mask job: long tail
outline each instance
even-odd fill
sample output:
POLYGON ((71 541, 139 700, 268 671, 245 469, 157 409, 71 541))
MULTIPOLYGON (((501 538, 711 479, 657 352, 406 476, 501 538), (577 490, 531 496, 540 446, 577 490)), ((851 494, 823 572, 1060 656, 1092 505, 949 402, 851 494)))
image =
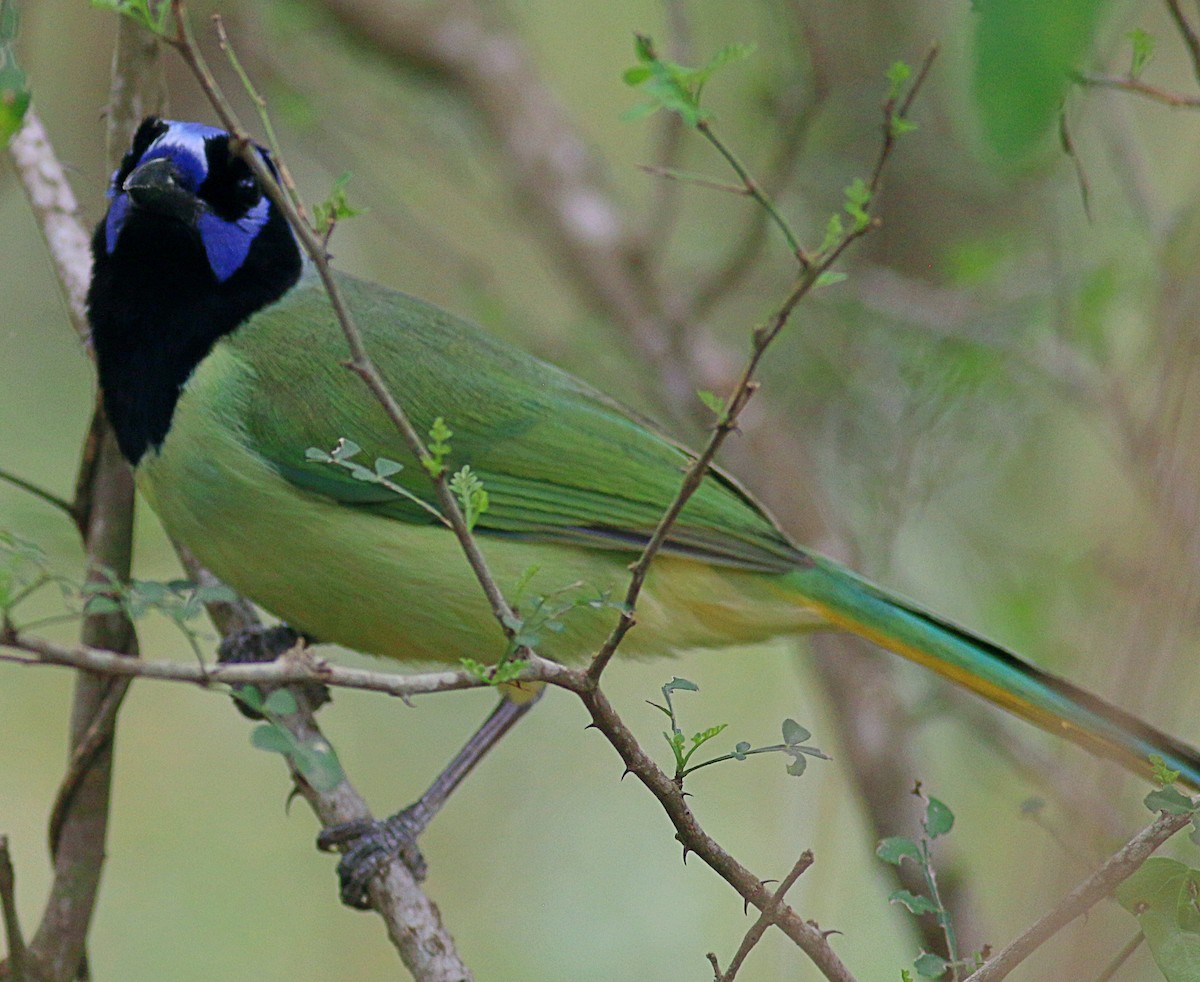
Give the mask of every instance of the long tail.
POLYGON ((1149 756, 1158 754, 1193 790, 1200 790, 1200 752, 1062 679, 1046 673, 999 646, 970 633, 876 587, 840 565, 819 556, 808 556, 786 579, 828 621, 926 667, 1049 732, 1066 737, 1094 753, 1114 759, 1137 774, 1150 774, 1149 756))

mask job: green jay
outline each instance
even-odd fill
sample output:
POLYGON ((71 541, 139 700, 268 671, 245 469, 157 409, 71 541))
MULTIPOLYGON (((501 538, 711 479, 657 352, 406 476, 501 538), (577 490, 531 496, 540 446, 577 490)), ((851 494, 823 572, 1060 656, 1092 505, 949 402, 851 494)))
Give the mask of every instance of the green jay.
MULTIPOLYGON (((379 656, 452 663, 499 653, 499 627, 453 535, 419 502, 436 505, 430 476, 416 462, 391 476, 409 497, 305 455, 347 437, 373 458, 410 459, 400 437, 360 380, 342 366, 348 351, 322 286, 287 223, 221 129, 152 117, 144 120, 108 189, 109 207, 93 238, 94 268, 88 304, 105 410, 141 491, 169 533, 218 576, 300 632, 379 656)), ((511 588, 536 568, 530 589, 547 595, 573 584, 594 596, 623 589, 628 567, 676 493, 689 454, 642 419, 592 387, 426 302, 340 273, 337 279, 384 380, 423 433, 441 416, 453 431, 449 465, 470 464, 490 497, 474 531, 501 588, 511 588)), ((1136 718, 795 543, 734 478, 714 467, 685 508, 650 571, 624 651, 643 655, 760 641, 825 625, 845 629, 922 665, 1037 725, 1143 773, 1156 753, 1193 788, 1200 788, 1200 753, 1136 718)), ((407 849, 434 809, 416 806, 374 827, 335 831, 327 841, 348 845, 341 868, 343 899, 361 906, 380 857, 407 849)), ((613 610, 582 602, 539 640, 540 655, 576 662, 594 652, 613 624, 613 610)), ((502 704, 484 729, 494 739, 520 714, 502 704)), ((442 783, 444 793, 471 767, 468 759, 442 783)))

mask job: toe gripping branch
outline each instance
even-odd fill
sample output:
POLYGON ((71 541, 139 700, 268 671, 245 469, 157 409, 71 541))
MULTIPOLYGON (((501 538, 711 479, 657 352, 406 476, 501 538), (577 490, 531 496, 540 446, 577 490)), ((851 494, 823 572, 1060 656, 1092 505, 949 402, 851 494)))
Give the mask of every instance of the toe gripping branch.
POLYGON ((443 770, 417 802, 383 821, 368 819, 329 826, 318 835, 317 846, 324 851, 343 850, 338 872, 342 903, 356 909, 370 909, 368 889, 371 880, 394 857, 400 858, 419 882, 427 875, 427 864, 417 844, 417 839, 432 821, 458 786, 474 767, 537 702, 539 696, 520 703, 504 697, 476 732, 443 770))

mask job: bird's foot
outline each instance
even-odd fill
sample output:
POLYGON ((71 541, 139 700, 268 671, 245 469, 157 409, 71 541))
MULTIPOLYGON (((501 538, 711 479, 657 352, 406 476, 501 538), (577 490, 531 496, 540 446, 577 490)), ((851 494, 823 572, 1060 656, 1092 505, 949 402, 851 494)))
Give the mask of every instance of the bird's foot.
POLYGON ((428 823, 420 819, 418 806, 412 806, 384 820, 369 819, 343 823, 325 828, 318 836, 317 845, 323 852, 343 848, 343 854, 337 869, 342 903, 356 909, 369 909, 368 883, 392 858, 399 858, 419 882, 427 875, 427 865, 416 840, 428 823))
MULTIPOLYGON (((223 664, 258 664, 272 662, 299 644, 312 644, 313 639, 284 624, 269 627, 260 625, 231 634, 223 639, 218 648, 218 663, 223 664)), ((332 700, 328 687, 318 682, 304 682, 295 686, 302 692, 313 711, 332 700)), ((244 716, 258 721, 263 716, 240 699, 234 698, 235 705, 244 716)), ((269 694, 270 687, 258 686, 264 697, 269 694)), ((234 686, 235 692, 242 690, 246 686, 234 686)))

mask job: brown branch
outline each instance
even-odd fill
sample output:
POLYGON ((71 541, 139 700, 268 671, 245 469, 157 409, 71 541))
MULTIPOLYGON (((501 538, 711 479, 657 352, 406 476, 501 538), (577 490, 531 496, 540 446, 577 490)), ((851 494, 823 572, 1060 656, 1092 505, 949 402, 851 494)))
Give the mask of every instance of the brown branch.
POLYGON ((1121 883, 1139 869, 1146 859, 1172 836, 1190 823, 1192 815, 1163 815, 1143 829, 1070 893, 1052 910, 965 980, 965 982, 997 982, 1009 974, 1041 945, 1073 920, 1085 914, 1096 904, 1112 894, 1121 883))
MULTIPOLYGON (((394 857, 384 865, 369 885, 369 895, 406 967, 420 982, 468 982, 473 976, 460 959, 437 909, 399 857, 394 857)), ((342 770, 342 779, 335 788, 323 790, 312 787, 293 766, 292 779, 323 827, 373 818, 368 805, 342 770)), ((270 681, 296 683, 310 681, 337 684, 325 674, 326 668, 336 675, 347 671, 309 657, 285 656, 268 665, 241 664, 204 669, 204 674, 232 672, 235 681, 264 683, 264 678, 255 679, 256 670, 284 669, 283 678, 270 681), (292 670, 299 670, 297 677, 288 677, 292 670)), ((316 722, 314 710, 303 687, 291 688, 298 710, 277 720, 301 746, 330 745, 316 722)), ((207 605, 209 616, 226 637, 260 627, 258 616, 248 602, 240 601, 207 605)), ((179 549, 182 563, 195 581, 208 584, 219 582, 184 549, 179 549)), ((441 673, 440 681, 452 673, 441 673)))
MULTIPOLYGON (((576 693, 589 713, 593 726, 601 732, 621 757, 627 772, 638 778, 659 801, 676 831, 676 837, 684 849, 684 858, 694 853, 736 890, 746 903, 761 911, 772 905, 773 896, 762 881, 737 861, 702 828, 691 811, 682 788, 646 754, 606 697, 590 677, 590 672, 571 669, 535 658, 534 662, 544 680, 576 693)), ((805 921, 789 906, 780 906, 776 911, 774 922, 808 956, 827 979, 852 982, 853 977, 829 944, 826 934, 811 921, 805 921)))
POLYGON ((1200 108, 1200 97, 1183 95, 1145 82, 1137 78, 1084 73, 1080 73, 1075 76, 1077 82, 1086 86, 1111 89, 1137 94, 1173 108, 1200 108))
POLYGON ((1175 23, 1188 50, 1194 73, 1198 81, 1200 81, 1200 36, 1191 25, 1182 9, 1179 0, 1165 0, 1167 6, 1171 16, 1175 23))
POLYGON ((661 380, 671 408, 687 404, 696 390, 689 370, 692 362, 666 323, 661 295, 648 284, 646 243, 626 217, 605 174, 603 163, 540 75, 528 47, 499 17, 497 5, 469 0, 432 0, 426 3, 370 3, 359 0, 322 0, 323 6, 358 43, 408 67, 434 75, 468 104, 497 148, 513 192, 529 216, 532 229, 542 238, 547 255, 586 304, 620 327, 661 380))
MULTIPOLYGON (((86 974, 85 938, 95 906, 104 857, 111 780, 113 724, 126 683, 83 673, 76 680, 70 723, 71 761, 59 793, 50 835, 55 877, 43 916, 27 952, 39 975, 55 981, 86 974)), ((47 242, 75 333, 86 340, 88 329, 84 306, 90 271, 88 236, 80 223, 75 198, 38 117, 30 113, 8 147, 47 242)), ((93 423, 82 472, 87 478, 71 509, 84 537, 90 570, 104 569, 121 578, 128 575, 131 545, 133 489, 131 475, 106 426, 93 423)), ((85 618, 82 636, 84 644, 136 654, 136 638, 129 623, 119 616, 103 615, 85 618)), ((139 72, 145 67, 142 57, 118 58, 115 62, 122 74, 114 90, 112 112, 119 117, 128 94, 138 89, 139 72)), ((117 45, 126 44, 136 31, 132 26, 122 29, 117 45)))
POLYGON ((733 982, 739 969, 751 951, 775 922, 778 911, 783 905, 783 900, 787 892, 796 881, 814 862, 813 852, 805 850, 762 910, 760 916, 747 932, 724 974, 720 972, 715 953, 710 953, 708 957, 714 967, 715 982, 733 982))
POLYGON ((11 139, 8 151, 48 248, 59 286, 63 293, 73 328, 81 340, 86 340, 90 331, 85 308, 91 265, 89 237, 81 222, 78 203, 38 115, 32 109, 27 112, 21 127, 11 139))
POLYGON ((26 948, 19 921, 16 902, 15 874, 9 850, 8 836, 0 835, 0 915, 3 921, 8 952, 8 958, 6 966, 8 976, 16 982, 26 982, 26 948))
MULTIPOLYGON (((73 668, 105 676, 179 682, 208 687, 219 685, 294 685, 309 682, 392 695, 404 699, 417 695, 482 687, 488 683, 465 671, 405 675, 370 671, 336 665, 316 656, 310 648, 298 649, 270 663, 224 663, 208 666, 189 661, 133 660, 108 650, 81 645, 68 646, 14 632, 0 638, 0 646, 26 653, 32 657, 0 656, 0 660, 32 666, 45 665, 73 668)), ((256 624, 257 618, 247 620, 237 612, 220 613, 224 604, 208 611, 224 635, 236 633, 256 624)), ((536 675, 529 673, 528 680, 536 680, 536 675)))

